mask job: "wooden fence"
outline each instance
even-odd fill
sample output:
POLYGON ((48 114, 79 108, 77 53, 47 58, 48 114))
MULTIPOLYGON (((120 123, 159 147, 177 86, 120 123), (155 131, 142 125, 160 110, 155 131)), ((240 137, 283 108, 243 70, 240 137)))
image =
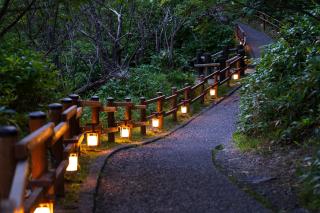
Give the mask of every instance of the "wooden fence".
POLYGON ((268 26, 268 25, 272 27, 275 31, 276 32, 278 32, 280 28, 281 24, 281 22, 280 21, 265 13, 260 11, 257 11, 256 15, 255 16, 260 19, 263 31, 265 32, 266 30, 266 26, 268 26))
MULTIPOLYGON (((142 96, 139 103, 135 104, 129 97, 122 101, 116 101, 110 96, 104 104, 96 95, 89 100, 81 100, 79 96, 74 94, 61 100, 61 103, 50 104, 48 113, 40 112, 34 112, 29 114, 29 124, 30 134, 18 141, 18 130, 12 126, 0 127, 0 134, 0 212, 2 213, 25 212, 33 212, 37 213, 47 209, 53 212, 53 206, 54 200, 65 195, 64 182, 64 176, 71 164, 76 162, 75 168, 70 168, 71 172, 77 170, 77 158, 80 154, 80 145, 85 142, 89 145, 99 144, 99 138, 101 134, 108 134, 108 142, 114 142, 119 131, 121 136, 131 139, 133 128, 140 128, 140 135, 146 135, 147 126, 152 125, 162 130, 164 123, 164 117, 170 116, 177 122, 179 109, 184 113, 190 113, 191 105, 197 101, 204 103, 207 94, 217 98, 219 85, 225 84, 229 85, 232 78, 239 79, 245 72, 244 55, 239 54, 219 63, 209 63, 195 64, 195 68, 208 75, 200 75, 199 79, 195 85, 186 85, 182 88, 172 88, 172 93, 168 95, 158 92, 154 98, 147 100, 142 96), (91 109, 91 123, 80 126, 80 120, 86 107, 91 109), (119 108, 124 108, 124 120, 117 120, 115 115, 119 112, 119 108), (137 110, 140 116, 138 120, 133 120, 132 110, 137 110), (149 115, 147 109, 152 105, 156 105, 156 110, 149 115), (106 113, 107 121, 101 122, 100 115, 106 113), (107 123, 106 127, 101 123, 107 123)), ((243 39, 243 33, 238 37, 243 39)))

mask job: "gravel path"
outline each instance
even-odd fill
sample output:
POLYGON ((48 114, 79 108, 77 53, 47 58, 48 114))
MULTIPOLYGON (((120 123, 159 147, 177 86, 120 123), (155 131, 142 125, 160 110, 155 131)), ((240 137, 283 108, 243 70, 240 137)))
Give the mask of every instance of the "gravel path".
POLYGON ((238 110, 238 95, 234 94, 218 105, 212 108, 194 120, 190 124, 167 137, 155 143, 133 149, 122 151, 114 155, 108 162, 103 172, 96 202, 96 212, 115 212, 119 213, 128 212, 132 213, 157 212, 208 212, 212 213, 217 212, 247 213, 252 212, 269 212, 253 199, 240 190, 214 167, 212 161, 212 149, 220 144, 228 144, 235 129, 235 123, 238 110))
POLYGON ((247 25, 242 23, 238 23, 243 29, 247 35, 247 42, 248 46, 253 58, 259 58, 261 54, 261 48, 263 48, 263 46, 268 44, 273 43, 273 42, 272 38, 265 34, 265 33, 258 31, 247 25))

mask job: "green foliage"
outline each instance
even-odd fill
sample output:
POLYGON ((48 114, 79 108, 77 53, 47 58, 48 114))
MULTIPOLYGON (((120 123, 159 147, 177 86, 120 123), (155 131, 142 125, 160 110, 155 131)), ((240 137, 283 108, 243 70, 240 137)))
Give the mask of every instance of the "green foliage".
POLYGON ((236 145, 239 149, 243 151, 247 151, 252 150, 258 148, 259 144, 261 144, 261 140, 260 140, 256 138, 250 137, 244 134, 238 133, 234 133, 233 135, 233 139, 236 145))
POLYGON ((307 166, 303 169, 302 174, 300 177, 300 180, 302 184, 300 192, 300 197, 302 202, 308 209, 315 210, 319 210, 320 208, 320 151, 318 151, 317 155, 313 158, 307 158, 306 157, 305 162, 307 166))
POLYGON ((56 68, 47 60, 45 60, 41 54, 31 50, 21 44, 16 44, 15 41, 0 43, 0 77, 1 81, 0 88, 0 104, 1 108, 0 113, 0 120, 1 124, 17 124, 15 120, 25 120, 18 118, 22 116, 14 113, 24 113, 30 111, 34 111, 41 108, 50 102, 58 95, 56 88, 58 88, 59 83, 56 68))
POLYGON ((320 43, 317 39, 318 32, 320 31, 320 26, 315 24, 308 16, 295 18, 295 26, 287 26, 281 31, 282 38, 277 42, 266 49, 256 72, 244 80, 244 85, 241 91, 242 96, 240 105, 241 111, 239 122, 239 131, 253 136, 273 132, 276 139, 283 141, 298 141, 306 137, 319 135, 320 101, 320 55, 320 43))
POLYGON ((229 25, 222 24, 213 18, 205 17, 201 20, 188 23, 189 25, 185 26, 183 30, 180 32, 179 37, 177 42, 181 44, 181 50, 182 54, 186 55, 189 57, 194 57, 195 53, 196 53, 197 49, 201 49, 207 52, 212 52, 212 53, 220 51, 226 46, 234 46, 233 33, 233 28, 229 25))
POLYGON ((167 71, 163 71, 159 68, 155 66, 151 65, 142 65, 136 68, 132 68, 130 73, 127 78, 117 79, 112 79, 107 83, 101 87, 97 93, 101 97, 113 97, 118 100, 122 100, 126 97, 131 97, 137 101, 139 97, 143 97, 150 98, 155 97, 157 92, 160 91, 166 94, 170 94, 171 90, 171 87, 175 86, 182 87, 184 83, 193 83, 193 78, 191 74, 182 72, 177 70, 167 71))

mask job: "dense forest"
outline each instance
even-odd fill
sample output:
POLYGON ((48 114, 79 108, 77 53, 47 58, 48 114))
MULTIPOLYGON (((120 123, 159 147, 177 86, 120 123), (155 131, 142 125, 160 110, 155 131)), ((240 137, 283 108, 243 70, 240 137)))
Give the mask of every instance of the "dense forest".
POLYGON ((190 70, 190 59, 194 57, 197 49, 213 52, 217 51, 227 45, 233 45, 233 32, 231 21, 222 14, 222 7, 214 1, 187 0, 183 1, 124 1, 120 0, 108 1, 43 1, 36 1, 2 0, 0 4, 0 37, 1 41, 0 56, 1 99, 0 97, 1 114, 0 119, 2 124, 9 123, 23 124, 24 113, 45 107, 50 101, 54 101, 71 92, 86 96, 96 94, 102 97, 113 96, 119 99, 129 96, 136 97, 144 96, 148 97, 152 96, 158 91, 167 92, 172 85, 178 86, 191 81, 190 70))
POLYGON ((76 93, 84 97, 98 95, 103 100, 111 96, 122 101, 128 95, 136 101, 140 96, 153 97, 158 90, 168 94, 173 86, 181 87, 186 83, 195 82, 192 60, 198 50, 214 53, 237 44, 234 35, 234 24, 239 21, 254 25, 257 20, 257 11, 265 12, 279 22, 279 29, 276 35, 272 34, 274 43, 264 48, 262 56, 259 60, 253 62, 256 66, 256 72, 245 77, 242 81, 239 122, 236 134, 248 142, 257 138, 261 146, 290 146, 307 147, 313 150, 313 157, 307 159, 300 176, 302 200, 308 208, 315 210, 320 208, 320 153, 319 149, 320 129, 320 2, 315 0, 147 0, 79 0, 75 1, 33 0, 0 0, 0 125, 12 124, 25 131, 27 124, 27 112, 46 109, 47 105, 71 93, 76 93))

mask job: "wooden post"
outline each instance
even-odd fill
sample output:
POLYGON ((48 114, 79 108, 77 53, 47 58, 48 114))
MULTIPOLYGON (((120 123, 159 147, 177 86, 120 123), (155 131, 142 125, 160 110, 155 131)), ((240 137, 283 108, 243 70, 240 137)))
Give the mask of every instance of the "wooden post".
MULTIPOLYGON (((145 122, 147 121, 146 116, 146 109, 142 108, 140 111, 140 120, 141 122, 145 122)), ((143 124, 140 128, 140 133, 143 137, 144 136, 146 135, 146 126, 144 125, 143 124)), ((145 105, 146 107, 146 99, 145 97, 141 97, 140 99, 140 103, 141 105, 145 105)))
MULTIPOLYGON (((196 64, 202 64, 203 61, 202 60, 203 50, 199 50, 201 49, 197 50, 196 57, 196 64)), ((203 73, 203 69, 204 68, 200 67, 198 69, 198 76, 202 75, 203 73)))
MULTIPOLYGON (((159 127, 158 127, 159 129, 163 129, 164 122, 163 109, 163 100, 164 100, 163 98, 159 98, 157 101, 157 114, 159 121, 159 127)), ((162 92, 157 92, 157 96, 159 97, 164 95, 163 94, 162 92)))
MULTIPOLYGON (((98 125, 100 123, 99 119, 99 115, 100 109, 99 107, 93 107, 92 109, 92 113, 91 120, 92 124, 98 125)), ((92 96, 91 99, 93 101, 97 101, 97 102, 99 101, 99 97, 97 96, 92 96)))
MULTIPOLYGON (((131 124, 132 116, 132 112, 131 99, 130 97, 126 97, 125 100, 128 103, 126 107, 125 108, 125 119, 127 123, 131 124)), ((132 129, 130 125, 129 136, 130 141, 132 138, 132 129)))
POLYGON ((173 110, 174 108, 176 109, 173 113, 172 115, 173 121, 177 121, 178 120, 177 117, 177 108, 178 96, 177 89, 176 87, 172 87, 172 95, 176 95, 176 97, 172 99, 172 106, 173 110))
POLYGON ((240 61, 240 70, 241 68, 240 74, 242 78, 245 74, 246 66, 244 58, 245 56, 245 52, 243 49, 243 53, 239 55, 241 56, 240 61))
POLYGON ((72 99, 70 98, 63 98, 61 101, 61 102, 63 106, 63 111, 64 111, 70 107, 72 106, 72 99))
MULTIPOLYGON (((63 107, 61 104, 57 103, 54 103, 49 105, 49 117, 52 123, 53 121, 57 126, 62 120, 62 111, 63 107)), ((62 137, 60 140, 56 142, 56 143, 52 148, 52 152, 54 156, 54 167, 57 167, 64 159, 64 157, 63 150, 64 152, 63 143, 62 137)))
MULTIPOLYGON (((108 128, 111 128, 116 127, 115 118, 115 113, 113 112, 109 112, 107 113, 108 117, 107 119, 108 123, 108 128)), ((111 142, 115 142, 115 133, 113 132, 109 132, 108 135, 108 141, 111 142)), ((108 97, 107 100, 107 106, 111 107, 114 106, 114 98, 112 97, 108 97)))
POLYGON ((190 100, 191 86, 187 85, 189 84, 187 83, 186 82, 185 87, 187 87, 184 91, 184 98, 185 104, 187 108, 187 112, 188 114, 191 110, 190 109, 190 100))
POLYGON ((16 162, 14 155, 14 147, 18 137, 18 132, 15 126, 4 126, 0 128, 0 169, 1 173, 0 178, 0 201, 5 199, 8 198, 10 192, 12 181, 14 177, 16 162))
MULTIPOLYGON (((48 171, 48 160, 47 156, 46 143, 41 143, 43 144, 38 144, 31 152, 31 160, 32 164, 31 169, 32 169, 31 173, 33 179, 37 179, 41 177, 42 174, 48 171)), ((37 112, 33 112, 29 114, 29 128, 31 132, 32 132, 38 129, 44 125, 45 125, 46 121, 46 114, 43 112, 39 111, 37 112)))
POLYGON ((236 63, 236 68, 237 72, 236 72, 238 76, 239 81, 241 78, 241 65, 240 67, 241 58, 239 58, 239 59, 236 63))
MULTIPOLYGON (((80 105, 80 96, 76 94, 70 94, 69 96, 72 100, 72 105, 76 105, 78 108, 80 105)), ((75 134, 77 135, 81 133, 80 122, 80 118, 76 118, 75 125, 75 134)))
POLYGON ((214 85, 215 93, 215 98, 218 98, 218 90, 219 86, 218 82, 219 82, 218 78, 218 74, 215 74, 214 77, 215 80, 214 81, 215 87, 214 85))
MULTIPOLYGON (((204 63, 207 64, 211 62, 211 54, 209 53, 205 53, 203 54, 204 56, 204 63)), ((205 67, 204 70, 204 76, 208 76, 210 70, 210 74, 211 72, 211 68, 205 67)), ((201 75, 200 76, 201 78, 201 75)))
MULTIPOLYGON (((64 159, 64 155, 63 138, 60 138, 51 148, 52 154, 54 159, 52 160, 52 164, 56 169, 64 159)), ((63 106, 58 103, 54 103, 49 105, 49 117, 52 123, 53 122, 57 125, 61 122, 62 118, 62 112, 63 106)), ((64 177, 61 178, 56 180, 55 187, 55 191, 56 195, 62 197, 65 195, 64 182, 64 177)))
MULTIPOLYGON (((227 55, 225 54, 224 54, 218 59, 220 64, 219 68, 220 70, 220 71, 224 69, 226 66, 227 55)), ((220 72, 220 77, 219 75, 220 81, 223 81, 225 78, 225 72, 220 72)))
POLYGON ((230 73, 231 73, 230 70, 231 69, 230 64, 229 62, 226 62, 226 67, 227 69, 225 74, 225 78, 229 78, 229 80, 227 82, 227 86, 230 87, 230 81, 232 77, 230 73))
POLYGON ((205 96, 204 92, 205 88, 204 76, 202 74, 200 77, 200 82, 202 82, 202 86, 201 84, 200 88, 201 89, 200 92, 203 96, 200 98, 200 103, 203 104, 204 104, 205 100, 205 96))

